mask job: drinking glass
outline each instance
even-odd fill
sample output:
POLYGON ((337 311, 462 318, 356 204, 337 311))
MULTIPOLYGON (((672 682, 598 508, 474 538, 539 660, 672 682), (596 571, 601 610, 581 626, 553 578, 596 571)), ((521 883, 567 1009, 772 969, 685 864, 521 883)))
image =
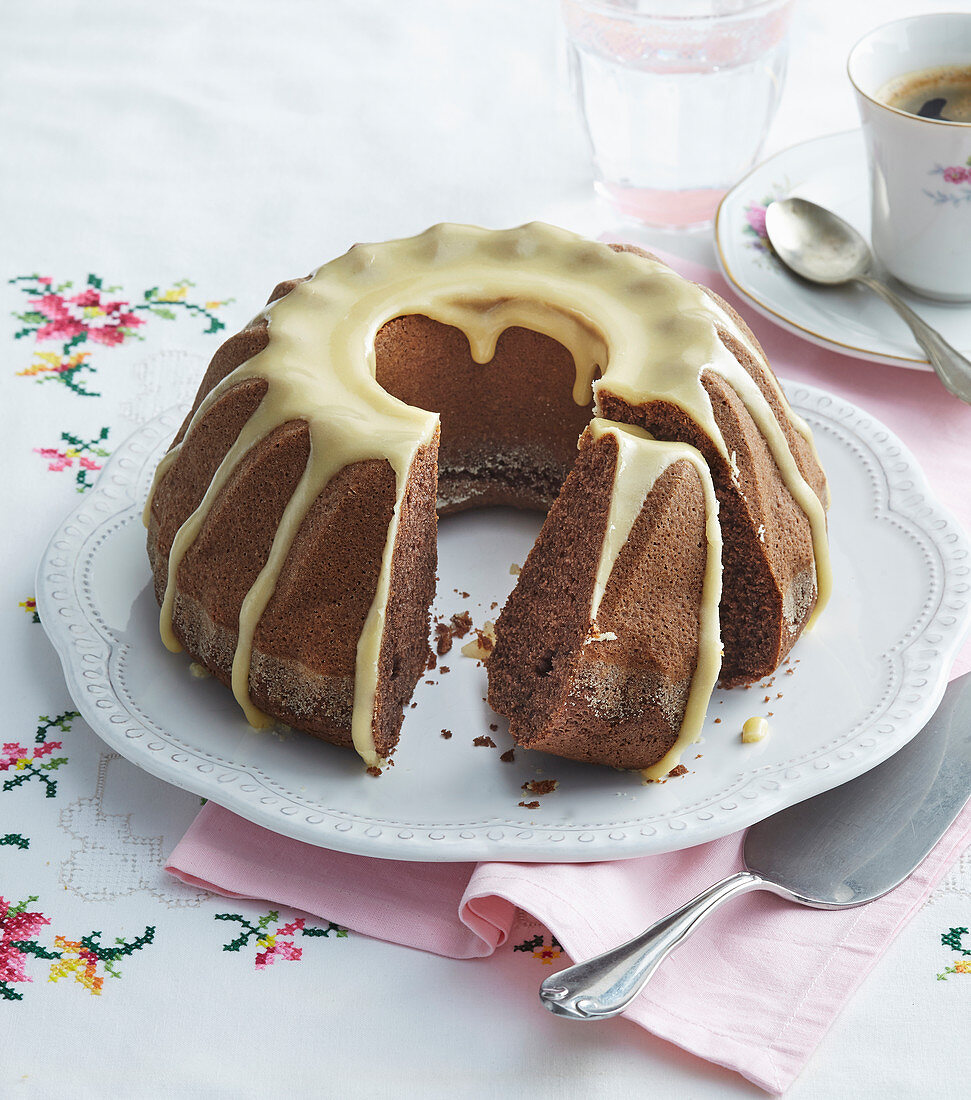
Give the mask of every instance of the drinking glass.
POLYGON ((776 110, 785 76, 788 29, 794 0, 561 0, 570 58, 571 75, 593 154, 596 190, 621 213, 648 224, 670 227, 691 226, 710 222, 723 195, 755 163, 776 110))

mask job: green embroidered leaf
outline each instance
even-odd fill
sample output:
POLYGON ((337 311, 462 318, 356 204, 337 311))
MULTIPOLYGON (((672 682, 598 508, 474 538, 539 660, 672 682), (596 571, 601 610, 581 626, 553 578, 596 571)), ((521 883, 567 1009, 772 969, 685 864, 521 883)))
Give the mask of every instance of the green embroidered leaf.
POLYGON ((24 912, 30 904, 39 900, 39 896, 33 895, 20 902, 16 905, 11 907, 8 911, 8 917, 11 915, 18 915, 24 912))
POLYGON ((942 946, 947 947, 966 956, 971 956, 971 949, 965 948, 962 943, 962 937, 968 934, 968 928, 962 927, 960 928, 951 928, 946 932, 941 935, 941 940, 942 946))
POLYGON ((87 277, 87 285, 88 285, 100 290, 103 283, 102 279, 93 274, 89 274, 87 277))
POLYGON ((173 320, 176 318, 176 314, 171 309, 160 307, 152 307, 151 312, 155 315, 164 319, 173 320))
POLYGON ((50 960, 63 958, 62 953, 58 951, 50 951, 33 941, 12 941, 10 946, 22 954, 30 955, 36 958, 50 960))

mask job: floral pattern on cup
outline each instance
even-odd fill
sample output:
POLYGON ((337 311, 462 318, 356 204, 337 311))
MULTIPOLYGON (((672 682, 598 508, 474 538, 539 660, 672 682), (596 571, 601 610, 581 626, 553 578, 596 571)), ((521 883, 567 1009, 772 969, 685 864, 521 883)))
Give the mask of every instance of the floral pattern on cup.
POLYGON ((949 166, 937 165, 930 171, 930 175, 939 176, 946 188, 929 189, 925 187, 924 192, 937 205, 948 204, 958 206, 971 201, 971 155, 964 165, 953 165, 949 166))

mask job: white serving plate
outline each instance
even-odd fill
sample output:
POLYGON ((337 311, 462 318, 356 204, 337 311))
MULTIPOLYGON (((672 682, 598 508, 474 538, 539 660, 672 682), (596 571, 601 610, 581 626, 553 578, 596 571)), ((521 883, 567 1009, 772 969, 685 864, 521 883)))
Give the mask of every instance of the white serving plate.
MULTIPOLYGON (((61 658, 69 689, 86 721, 110 746, 150 773, 208 798, 271 830, 317 845, 372 856, 409 860, 601 861, 671 851, 718 838, 865 772, 904 745, 932 714, 943 692, 950 666, 971 621, 969 542, 950 515, 936 502, 913 458, 891 433, 860 409, 805 385, 789 389, 792 403, 811 423, 832 488, 830 521, 835 577, 835 596, 815 631, 799 641, 790 665, 769 686, 715 692, 701 743, 684 754, 689 775, 643 786, 638 774, 570 762, 519 748, 511 765, 498 757, 511 743, 503 721, 486 706, 486 670, 454 649, 442 661, 451 671, 430 673, 407 711, 395 765, 377 779, 365 774, 356 756, 295 731, 256 732, 247 726, 230 693, 215 681, 192 678, 188 659, 161 647, 140 514, 155 465, 182 418, 182 408, 171 409, 137 431, 114 454, 94 487, 55 533, 38 569, 37 594, 40 617, 61 658), (556 777, 560 787, 533 810, 518 807, 523 781, 556 777), (771 712, 771 735, 762 743, 743 745, 738 734, 747 716, 771 712), (492 734, 498 748, 473 747, 479 734, 492 734)), ((513 582, 509 564, 523 561, 541 523, 536 515, 486 509, 441 522, 438 613, 470 610, 477 626, 494 617, 513 582)))
MULTIPOLYGON (((786 330, 813 343, 853 357, 914 369, 932 370, 904 321, 887 305, 863 287, 817 287, 792 275, 768 249, 749 223, 749 216, 774 199, 797 195, 835 211, 870 240, 870 189, 862 131, 856 130, 819 137, 781 151, 757 166, 726 195, 718 210, 715 228, 716 255, 723 275, 757 311, 786 330)), ((922 298, 891 279, 893 287, 922 318, 965 355, 971 356, 971 303, 944 303, 922 298)), ((940 176, 928 176, 928 188, 940 188, 940 176)))

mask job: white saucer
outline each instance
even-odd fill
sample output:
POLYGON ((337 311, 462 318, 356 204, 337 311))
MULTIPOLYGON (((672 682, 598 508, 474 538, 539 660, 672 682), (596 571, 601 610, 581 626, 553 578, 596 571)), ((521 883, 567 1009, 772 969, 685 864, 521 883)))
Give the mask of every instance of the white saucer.
MULTIPOLYGON (((719 265, 726 278, 756 310, 785 329, 813 343, 858 358, 915 369, 931 369, 903 320, 870 292, 860 287, 817 288, 791 275, 769 251, 764 236, 753 225, 768 202, 792 195, 808 199, 835 211, 869 239, 870 217, 869 184, 862 132, 855 130, 826 136, 791 147, 764 161, 738 183, 723 200, 716 215, 715 242, 719 265)), ((971 304, 938 303, 912 294, 896 282, 893 286, 903 298, 957 349, 971 356, 971 304)))
MULTIPOLYGON (((373 780, 354 754, 296 732, 259 732, 248 727, 229 691, 213 680, 194 679, 185 655, 162 648, 140 513, 152 473, 185 411, 175 407, 141 428, 115 452, 94 486, 55 533, 38 569, 37 600, 42 623, 60 655, 69 689, 86 721, 111 747, 153 775, 202 795, 271 830, 323 847, 398 860, 600 861, 670 851, 721 837, 870 769, 905 744, 931 716, 943 692, 951 664, 971 621, 971 544, 934 498, 913 458, 893 435, 862 410, 810 386, 789 386, 790 401, 810 424, 835 491, 829 519, 835 582, 834 598, 814 631, 799 640, 789 665, 757 688, 715 692, 700 743, 684 755, 690 773, 661 784, 641 785, 639 774, 586 765, 516 748, 512 764, 499 757, 512 744, 504 721, 486 706, 486 669, 454 649, 422 680, 407 711, 395 766, 373 780), (740 727, 751 714, 770 714, 771 736, 757 744, 741 744, 740 727), (559 779, 559 789, 534 801, 520 789, 528 779, 559 779), (472 744, 485 735, 496 747, 472 744)), ((541 516, 492 508, 449 517, 440 524, 436 614, 469 610, 477 626, 494 617, 514 582, 509 563, 523 561, 538 531, 541 516)))

